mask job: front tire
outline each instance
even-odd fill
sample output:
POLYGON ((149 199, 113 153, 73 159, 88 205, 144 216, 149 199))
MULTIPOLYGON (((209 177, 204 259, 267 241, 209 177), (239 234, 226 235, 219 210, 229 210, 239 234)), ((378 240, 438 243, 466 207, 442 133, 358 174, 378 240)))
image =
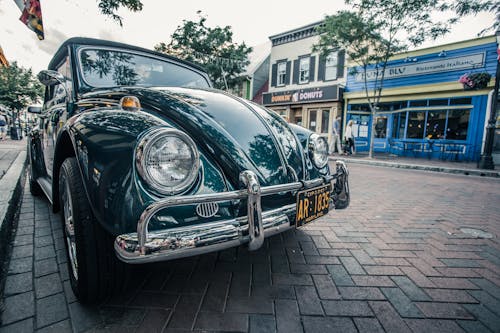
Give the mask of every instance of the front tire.
POLYGON ((72 290, 81 303, 95 303, 101 301, 107 296, 120 289, 126 277, 126 265, 116 258, 113 247, 113 239, 95 219, 86 196, 76 159, 68 158, 62 163, 59 180, 60 206, 67 253, 68 269, 72 290))
MULTIPOLYGON (((30 152, 29 157, 29 185, 30 193, 34 196, 40 196, 44 193, 43 192, 40 186, 36 180, 33 176, 33 168, 31 154, 30 152)), ((31 147, 28 146, 28 150, 31 151, 31 147)))

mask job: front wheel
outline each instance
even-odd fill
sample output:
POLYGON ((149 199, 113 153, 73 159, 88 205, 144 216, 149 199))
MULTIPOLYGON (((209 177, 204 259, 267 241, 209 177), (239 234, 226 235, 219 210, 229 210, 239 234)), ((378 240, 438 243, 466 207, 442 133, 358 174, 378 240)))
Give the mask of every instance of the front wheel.
POLYGON ((71 286, 76 297, 83 303, 96 303, 120 288, 125 280, 126 276, 126 265, 118 260, 114 253, 112 238, 95 219, 86 196, 76 159, 68 158, 62 164, 60 173, 59 182, 60 203, 67 254, 68 268, 71 286))

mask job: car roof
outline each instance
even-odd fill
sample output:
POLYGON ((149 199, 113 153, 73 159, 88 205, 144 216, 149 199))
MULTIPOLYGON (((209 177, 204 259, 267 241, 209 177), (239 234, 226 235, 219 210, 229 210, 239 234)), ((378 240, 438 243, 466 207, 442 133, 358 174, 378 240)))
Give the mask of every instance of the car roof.
POLYGON ((51 69, 55 69, 57 65, 59 65, 62 59, 67 52, 67 47, 73 45, 81 45, 104 46, 114 47, 119 48, 123 48, 136 51, 147 53, 170 60, 181 63, 185 64, 198 70, 206 73, 205 69, 198 65, 169 55, 144 48, 128 44, 113 41, 98 39, 83 37, 72 37, 65 41, 59 48, 50 62, 48 68, 51 69))

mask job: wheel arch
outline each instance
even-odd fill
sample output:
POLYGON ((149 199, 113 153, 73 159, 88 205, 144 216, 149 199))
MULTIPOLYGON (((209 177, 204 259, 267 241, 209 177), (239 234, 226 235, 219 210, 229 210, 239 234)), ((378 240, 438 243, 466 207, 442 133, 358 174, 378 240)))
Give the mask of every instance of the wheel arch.
POLYGON ((69 134, 67 131, 63 131, 60 135, 57 142, 54 158, 53 170, 52 187, 53 190, 52 193, 53 211, 57 213, 60 209, 59 194, 59 178, 62 162, 63 164, 64 160, 70 157, 76 157, 75 149, 73 143, 69 134))

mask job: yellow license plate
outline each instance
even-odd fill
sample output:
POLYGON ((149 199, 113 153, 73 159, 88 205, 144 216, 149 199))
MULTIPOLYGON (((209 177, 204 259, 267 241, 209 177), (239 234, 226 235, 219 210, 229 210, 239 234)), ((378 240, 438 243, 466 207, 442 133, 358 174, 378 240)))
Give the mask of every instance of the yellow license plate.
POLYGON ((297 204, 296 223, 296 227, 299 227, 308 223, 318 218, 327 214, 329 210, 330 194, 331 185, 329 184, 323 186, 302 191, 297 193, 297 204))

